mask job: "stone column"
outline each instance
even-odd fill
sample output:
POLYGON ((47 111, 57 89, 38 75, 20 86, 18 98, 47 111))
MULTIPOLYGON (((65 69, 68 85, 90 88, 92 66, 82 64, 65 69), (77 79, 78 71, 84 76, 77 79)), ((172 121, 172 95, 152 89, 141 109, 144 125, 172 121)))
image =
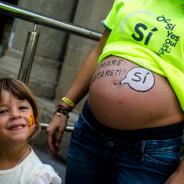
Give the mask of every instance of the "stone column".
MULTIPOLYGON (((91 49, 96 43, 96 41, 93 41, 79 36, 71 35, 67 46, 67 51, 65 59, 62 68, 59 81, 56 92, 56 99, 58 99, 65 94, 72 82, 80 66, 84 59, 91 49)), ((74 22, 75 24, 95 30, 99 32, 103 32, 104 28, 101 22, 106 16, 108 12, 111 8, 114 1, 112 0, 105 0, 107 1, 99 0, 80 0, 78 6, 74 22)), ((78 109, 82 108, 79 104, 78 109)))

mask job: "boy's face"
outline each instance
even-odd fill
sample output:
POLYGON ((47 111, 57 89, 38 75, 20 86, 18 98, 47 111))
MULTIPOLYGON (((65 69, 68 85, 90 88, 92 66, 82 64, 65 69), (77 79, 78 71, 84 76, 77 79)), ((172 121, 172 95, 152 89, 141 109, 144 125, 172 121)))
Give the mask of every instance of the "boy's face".
POLYGON ((30 104, 27 100, 20 100, 15 97, 9 92, 5 90, 2 90, 1 94, 0 105, 0 144, 7 143, 14 143, 12 144, 21 143, 26 143, 28 139, 32 134, 35 128, 35 123, 33 114, 33 110, 30 104))

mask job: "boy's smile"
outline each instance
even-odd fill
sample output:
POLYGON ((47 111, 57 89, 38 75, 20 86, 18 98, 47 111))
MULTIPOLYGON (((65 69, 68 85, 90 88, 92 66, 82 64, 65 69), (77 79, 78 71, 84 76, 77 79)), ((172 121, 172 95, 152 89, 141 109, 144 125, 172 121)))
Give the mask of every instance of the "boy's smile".
POLYGON ((2 90, 1 94, 0 107, 0 132, 1 140, 3 140, 3 137, 10 140, 17 140, 27 141, 27 140, 33 132, 35 127, 34 124, 33 112, 32 108, 30 104, 27 100, 22 100, 18 99, 15 97, 9 92, 5 90, 2 90))

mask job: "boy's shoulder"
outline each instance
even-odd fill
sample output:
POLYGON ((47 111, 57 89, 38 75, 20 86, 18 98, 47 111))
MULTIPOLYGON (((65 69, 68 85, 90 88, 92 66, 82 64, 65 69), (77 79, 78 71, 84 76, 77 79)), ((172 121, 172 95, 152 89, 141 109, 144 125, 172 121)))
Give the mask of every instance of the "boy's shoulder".
POLYGON ((32 149, 30 155, 26 158, 24 168, 24 170, 26 173, 29 173, 30 179, 31 180, 33 181, 31 182, 36 184, 42 183, 46 183, 61 184, 61 179, 55 171, 53 167, 51 165, 45 164, 42 162, 41 161, 38 156, 37 156, 33 150, 32 149), (26 171, 27 169, 27 172, 26 171))

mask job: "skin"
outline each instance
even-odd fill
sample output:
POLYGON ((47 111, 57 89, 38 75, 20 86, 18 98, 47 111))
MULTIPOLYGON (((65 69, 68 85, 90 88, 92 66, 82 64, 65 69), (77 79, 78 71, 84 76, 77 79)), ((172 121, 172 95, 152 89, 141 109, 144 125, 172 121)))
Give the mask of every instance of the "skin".
POLYGON ((105 58, 102 65, 97 67, 92 80, 90 87, 88 99, 89 105, 91 110, 97 119, 102 123, 109 127, 117 129, 130 130, 162 126, 177 123, 183 121, 183 113, 180 108, 178 101, 170 86, 165 78, 157 74, 152 72, 124 59, 117 57, 112 56, 105 58))
MULTIPOLYGON (((101 39, 87 57, 74 81, 65 96, 72 100, 77 104, 89 91, 89 96, 88 100, 91 109, 96 118, 101 122, 110 127, 120 129, 136 129, 161 126, 179 122, 184 120, 184 115, 180 107, 177 99, 166 79, 154 73, 153 73, 148 76, 154 76, 149 79, 148 83, 151 83, 150 87, 138 89, 143 93, 139 93, 137 88, 133 85, 133 82, 127 84, 124 80, 128 73, 134 68, 139 66, 127 61, 123 71, 120 76, 116 75, 112 77, 101 77, 104 79, 100 79, 100 75, 97 73, 103 71, 102 67, 98 65, 98 59, 102 51, 108 37, 110 33, 106 29, 101 39), (112 109, 118 109, 118 111, 112 111, 112 109), (129 112, 133 113, 133 115, 129 116, 129 112), (135 118, 139 120, 135 124, 135 118), (146 112, 146 118, 144 117, 146 112), (122 122, 122 116, 124 121, 122 122), (112 122, 118 122, 115 124, 112 122), (162 86, 162 89, 159 87, 162 86)), ((53 154, 57 154, 59 150, 59 146, 61 142, 67 123, 67 119, 64 115, 59 117, 56 113, 47 129, 48 135, 48 144, 50 149, 53 154)), ((168 179, 165 184, 184 184, 184 161, 182 160, 177 170, 168 179)), ((111 71, 117 71, 119 66, 109 66, 105 69, 111 71)), ((62 102, 59 103, 67 108, 71 108, 62 102)))
POLYGON ((30 104, 27 100, 20 100, 16 98, 9 92, 5 90, 2 90, 0 105, 0 170, 7 169, 14 167, 16 164, 24 155, 29 153, 30 151, 29 147, 28 142, 29 137, 31 136, 35 128, 35 124, 32 121, 33 112, 32 108, 30 104))

